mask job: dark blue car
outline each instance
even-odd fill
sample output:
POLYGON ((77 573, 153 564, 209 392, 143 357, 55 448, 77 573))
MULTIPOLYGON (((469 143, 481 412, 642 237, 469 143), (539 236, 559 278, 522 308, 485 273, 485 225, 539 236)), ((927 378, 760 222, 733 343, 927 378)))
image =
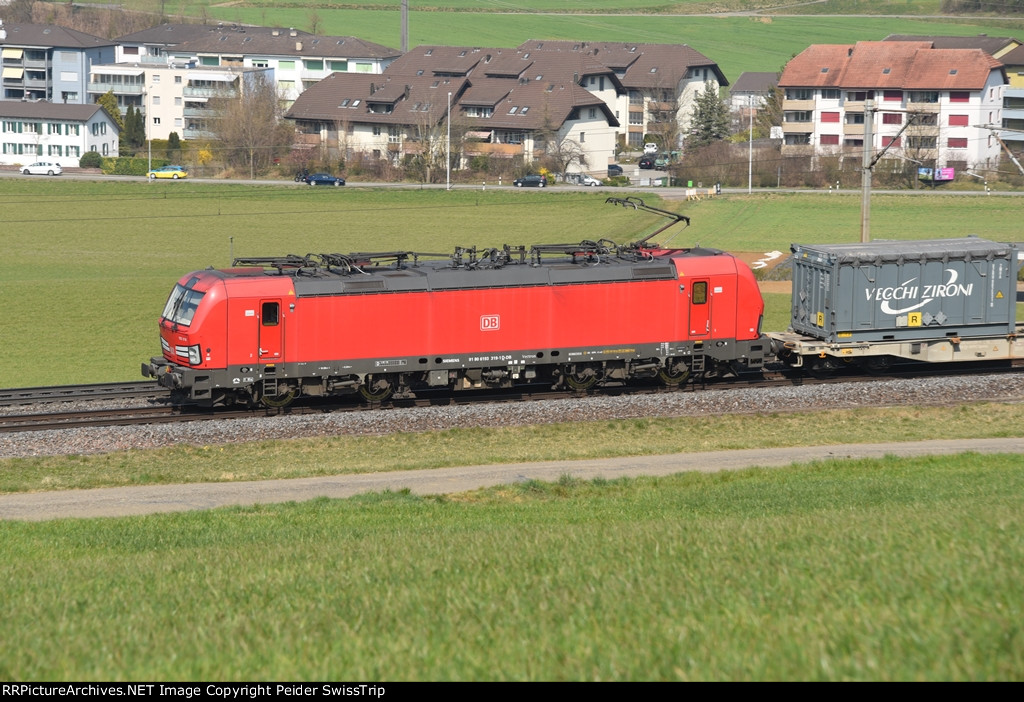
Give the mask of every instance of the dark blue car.
POLYGON ((316 173, 308 175, 303 178, 304 182, 311 186, 323 185, 340 187, 346 184, 345 178, 336 177, 326 173, 316 173))

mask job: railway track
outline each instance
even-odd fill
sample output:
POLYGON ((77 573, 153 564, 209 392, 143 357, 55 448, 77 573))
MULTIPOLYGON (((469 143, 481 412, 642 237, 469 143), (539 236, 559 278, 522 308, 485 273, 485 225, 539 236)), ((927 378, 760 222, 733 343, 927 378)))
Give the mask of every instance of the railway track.
MULTIPOLYGON (((534 402, 572 397, 567 391, 552 391, 546 386, 514 391, 458 393, 432 393, 412 399, 390 401, 383 406, 363 404, 350 399, 330 400, 313 399, 281 409, 256 408, 211 410, 193 407, 175 407, 170 405, 166 393, 149 383, 121 383, 101 385, 17 389, 0 391, 0 403, 8 405, 43 405, 43 410, 0 415, 0 434, 8 433, 239 419, 283 415, 298 415, 372 411, 381 409, 495 403, 534 402), (154 404, 123 407, 92 407, 88 404, 108 399, 148 399, 154 404), (73 399, 76 405, 72 408, 51 409, 73 399)), ((653 386, 626 386, 598 388, 582 394, 593 396, 610 396, 628 394, 666 394, 793 386, 869 383, 897 378, 920 378, 940 376, 1021 372, 1024 368, 1019 364, 1003 364, 999 367, 983 364, 973 368, 958 368, 956 374, 929 365, 884 375, 840 375, 824 378, 816 378, 788 371, 778 371, 708 382, 676 389, 653 386)))
POLYGON ((107 399, 145 398, 167 396, 167 391, 157 386, 151 381, 130 382, 19 388, 0 389, 0 406, 10 406, 32 404, 44 402, 87 401, 107 399))

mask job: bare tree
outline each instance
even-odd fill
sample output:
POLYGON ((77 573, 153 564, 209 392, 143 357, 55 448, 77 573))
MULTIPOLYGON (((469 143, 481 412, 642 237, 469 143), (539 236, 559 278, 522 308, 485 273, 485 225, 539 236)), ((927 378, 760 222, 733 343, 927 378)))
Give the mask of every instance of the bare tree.
POLYGON ((283 155, 290 149, 294 139, 294 128, 280 120, 281 111, 275 85, 261 74, 248 79, 244 77, 240 79, 237 96, 217 98, 216 116, 213 130, 225 151, 225 163, 234 166, 247 165, 251 178, 271 165, 275 156, 283 155))

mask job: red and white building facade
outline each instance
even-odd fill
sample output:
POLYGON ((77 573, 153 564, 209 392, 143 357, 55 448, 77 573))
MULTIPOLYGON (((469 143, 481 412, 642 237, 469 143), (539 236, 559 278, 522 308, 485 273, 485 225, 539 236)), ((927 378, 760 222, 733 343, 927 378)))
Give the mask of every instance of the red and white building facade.
POLYGON ((783 92, 783 155, 847 156, 860 158, 866 133, 870 133, 873 154, 888 146, 885 156, 906 159, 925 167, 967 169, 996 167, 1001 149, 991 130, 982 127, 1002 124, 1003 95, 1008 82, 1002 63, 980 49, 935 49, 931 42, 859 42, 854 45, 813 45, 789 61, 778 82, 783 92), (866 116, 870 115, 870 130, 866 130, 866 116))

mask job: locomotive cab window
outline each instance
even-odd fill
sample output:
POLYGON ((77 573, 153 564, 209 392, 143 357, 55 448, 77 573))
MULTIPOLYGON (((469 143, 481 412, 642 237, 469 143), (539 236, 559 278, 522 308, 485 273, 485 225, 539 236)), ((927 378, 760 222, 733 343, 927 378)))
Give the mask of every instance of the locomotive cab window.
POLYGON ((279 303, 275 302, 264 302, 262 305, 262 312, 261 317, 263 326, 277 326, 279 323, 279 303))
POLYGON ((692 290, 692 304, 707 304, 707 291, 708 283, 704 281, 699 282, 694 282, 692 290))
POLYGON ((197 308, 205 294, 191 289, 197 279, 193 278, 185 286, 177 284, 169 297, 162 314, 163 318, 175 324, 186 326, 190 325, 197 308))

